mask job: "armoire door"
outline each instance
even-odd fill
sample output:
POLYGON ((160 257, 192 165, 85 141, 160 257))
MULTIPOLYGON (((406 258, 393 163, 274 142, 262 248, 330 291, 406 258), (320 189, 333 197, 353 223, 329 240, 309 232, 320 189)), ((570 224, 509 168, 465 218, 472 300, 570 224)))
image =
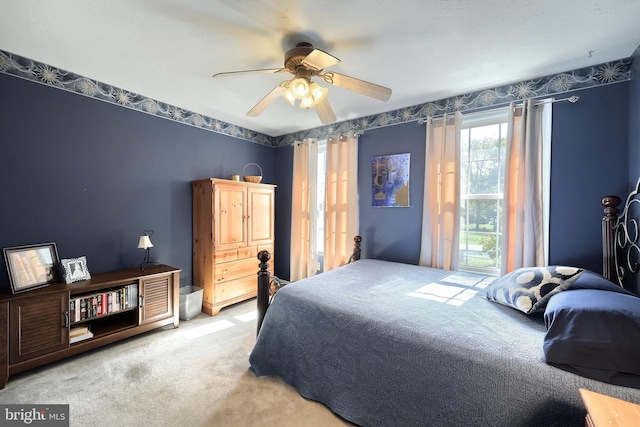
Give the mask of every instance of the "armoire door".
POLYGON ((261 245, 268 245, 273 243, 274 239, 274 191, 273 187, 259 188, 252 187, 248 189, 249 210, 248 221, 248 246, 261 245))
POLYGON ((246 219, 247 213, 247 191, 246 187, 232 185, 216 184, 214 191, 214 224, 215 230, 214 245, 216 250, 234 248, 246 246, 247 238, 247 223, 246 219))

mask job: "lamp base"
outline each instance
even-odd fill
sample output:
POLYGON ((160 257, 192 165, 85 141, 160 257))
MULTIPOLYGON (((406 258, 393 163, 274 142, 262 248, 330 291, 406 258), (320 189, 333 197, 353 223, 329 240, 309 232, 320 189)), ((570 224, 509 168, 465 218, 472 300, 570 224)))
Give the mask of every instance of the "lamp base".
POLYGON ((157 266, 161 265, 157 262, 153 262, 149 261, 149 248, 145 248, 145 255, 143 261, 140 265, 140 269, 144 271, 149 267, 152 266, 157 266))
POLYGON ((153 262, 145 261, 140 264, 140 269, 144 271, 149 267, 152 266, 157 266, 161 265, 157 262, 153 262))

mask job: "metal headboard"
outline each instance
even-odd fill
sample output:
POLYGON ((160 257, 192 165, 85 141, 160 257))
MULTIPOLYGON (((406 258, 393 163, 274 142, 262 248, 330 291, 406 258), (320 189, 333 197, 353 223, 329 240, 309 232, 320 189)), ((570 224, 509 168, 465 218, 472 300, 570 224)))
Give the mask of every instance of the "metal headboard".
POLYGON ((602 199, 605 215, 602 220, 603 246, 603 276, 612 281, 624 287, 624 279, 629 274, 636 274, 640 268, 640 228, 639 224, 640 212, 640 178, 634 190, 629 193, 621 214, 618 208, 622 200, 616 196, 608 196, 602 199))

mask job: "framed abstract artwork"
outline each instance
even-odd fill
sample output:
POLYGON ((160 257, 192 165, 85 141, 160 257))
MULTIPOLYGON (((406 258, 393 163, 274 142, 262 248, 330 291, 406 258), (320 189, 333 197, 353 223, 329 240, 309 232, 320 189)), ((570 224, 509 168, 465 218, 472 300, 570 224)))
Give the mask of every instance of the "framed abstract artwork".
POLYGON ((410 154, 406 153, 373 157, 371 162, 372 168, 372 206, 377 207, 410 207, 409 189, 410 154))

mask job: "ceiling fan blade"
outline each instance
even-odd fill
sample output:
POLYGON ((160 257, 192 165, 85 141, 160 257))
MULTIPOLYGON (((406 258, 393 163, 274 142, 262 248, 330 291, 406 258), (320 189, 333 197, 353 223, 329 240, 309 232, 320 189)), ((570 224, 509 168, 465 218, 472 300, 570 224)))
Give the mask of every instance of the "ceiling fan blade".
POLYGON ((246 115, 250 117, 255 117, 262 113, 280 94, 286 90, 286 85, 289 81, 288 80, 282 82, 277 86, 270 92, 251 109, 246 115))
POLYGON ((387 101, 390 97, 392 92, 391 89, 378 85, 355 78, 333 72, 327 72, 320 75, 325 82, 337 86, 383 101, 387 101))
POLYGON ((242 75, 251 74, 265 73, 276 74, 274 73, 288 72, 289 70, 285 68, 273 68, 271 69, 263 69, 249 70, 239 71, 225 72, 217 73, 212 76, 213 78, 222 77, 242 75))
POLYGON ((318 71, 336 64, 340 62, 339 59, 319 49, 315 49, 310 53, 302 60, 302 64, 308 68, 318 71))
POLYGON ((333 122, 337 119, 326 97, 314 107, 320 119, 323 124, 328 124, 333 122))

